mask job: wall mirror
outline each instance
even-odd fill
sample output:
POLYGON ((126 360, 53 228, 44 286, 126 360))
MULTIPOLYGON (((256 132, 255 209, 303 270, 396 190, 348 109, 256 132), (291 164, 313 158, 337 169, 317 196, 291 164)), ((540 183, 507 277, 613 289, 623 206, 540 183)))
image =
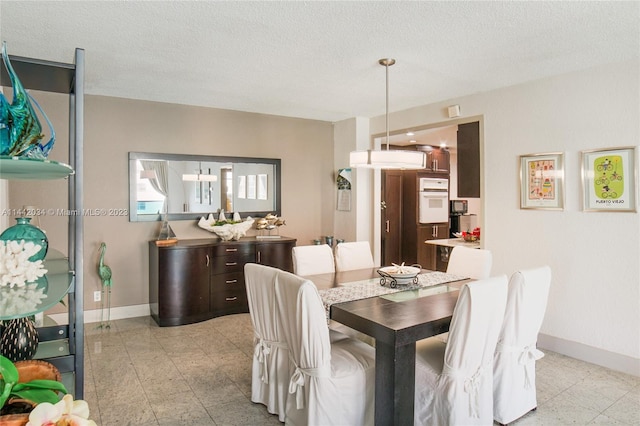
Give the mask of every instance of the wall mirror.
POLYGON ((281 159, 191 155, 129 152, 129 169, 130 221, 159 221, 166 215, 166 220, 193 220, 224 209, 228 219, 236 211, 242 216, 262 217, 269 213, 280 215, 281 204, 280 189, 281 159))

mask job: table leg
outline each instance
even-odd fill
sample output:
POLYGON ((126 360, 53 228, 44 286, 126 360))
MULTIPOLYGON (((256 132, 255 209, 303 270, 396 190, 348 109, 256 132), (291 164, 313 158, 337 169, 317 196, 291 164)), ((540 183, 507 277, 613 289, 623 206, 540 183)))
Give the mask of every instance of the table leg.
POLYGON ((397 347, 378 341, 376 343, 376 373, 375 396, 375 426, 397 425, 413 426, 414 422, 415 369, 415 342, 404 346, 397 347))

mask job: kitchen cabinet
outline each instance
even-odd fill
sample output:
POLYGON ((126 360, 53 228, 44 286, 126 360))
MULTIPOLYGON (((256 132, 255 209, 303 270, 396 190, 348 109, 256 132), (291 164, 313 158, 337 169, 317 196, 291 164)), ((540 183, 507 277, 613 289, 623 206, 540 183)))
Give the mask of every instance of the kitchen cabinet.
MULTIPOLYGON (((83 214, 70 214, 68 220, 67 255, 50 248, 44 263, 48 272, 44 281, 47 285, 44 291, 46 296, 41 305, 27 313, 21 312, 4 315, 0 314, 0 321, 28 316, 47 309, 67 296, 67 323, 37 327, 39 343, 35 358, 44 360, 56 366, 62 374, 62 381, 75 399, 82 399, 84 392, 84 323, 83 292, 84 288, 83 221, 83 214)), ((65 201, 69 212, 83 212, 83 133, 84 111, 84 50, 76 48, 73 63, 63 63, 8 55, 15 72, 26 89, 60 93, 69 97, 69 123, 68 136, 69 166, 50 160, 25 159, 6 157, 0 158, 0 179, 15 180, 44 180, 67 179, 68 195, 65 201)), ((2 82, 11 81, 4 66, 0 68, 2 82)), ((58 131, 59 136, 66 131, 58 131)), ((45 324, 50 323, 47 317, 45 324)))
POLYGON ((430 256, 426 253, 428 249, 423 242, 427 239, 448 238, 449 222, 434 224, 419 224, 418 212, 419 178, 434 177, 441 178, 449 175, 423 170, 383 170, 382 177, 383 187, 382 200, 382 245, 383 249, 382 264, 388 266, 392 263, 419 264, 426 269, 435 269, 435 265, 430 256), (431 268, 426 267, 432 264, 431 268))
POLYGON ((458 198, 480 198, 480 161, 479 128, 479 122, 471 122, 473 123, 461 124, 458 127, 457 140, 457 176, 458 198))
POLYGON ((448 239, 449 229, 448 223, 438 223, 436 224, 419 225, 418 230, 418 240, 420 244, 418 246, 418 262, 424 269, 435 270, 439 270, 436 257, 437 253, 437 246, 425 243, 425 240, 448 239))
POLYGON ((428 147, 431 149, 425 150, 425 154, 427 155, 427 162, 426 160, 427 170, 433 172, 446 173, 448 174, 450 170, 450 152, 445 149, 432 147, 428 147))
POLYGON ((153 240, 149 242, 149 296, 151 315, 160 326, 173 326, 193 323, 220 316, 237 313, 249 312, 244 279, 244 264, 254 262, 292 272, 292 249, 296 243, 295 239, 284 237, 275 239, 261 240, 254 237, 247 237, 237 241, 223 241, 216 239, 181 240, 174 246, 158 247, 153 240))
MULTIPOLYGON (((381 220, 382 230, 381 228, 382 265, 389 265, 402 262, 403 232, 404 212, 411 212, 411 205, 405 205, 403 202, 403 181, 406 179, 402 170, 382 170, 381 220)), ((415 209, 415 197, 413 197, 413 209, 415 209)))

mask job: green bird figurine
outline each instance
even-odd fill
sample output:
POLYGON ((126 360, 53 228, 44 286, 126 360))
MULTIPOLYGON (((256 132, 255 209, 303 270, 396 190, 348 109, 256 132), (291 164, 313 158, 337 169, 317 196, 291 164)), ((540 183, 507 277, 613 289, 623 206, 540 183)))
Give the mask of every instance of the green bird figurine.
POLYGON ((104 264, 104 258, 106 250, 106 243, 102 242, 100 246, 100 255, 98 269, 99 276, 102 282, 101 313, 101 321, 98 328, 110 328, 110 305, 112 281, 112 271, 110 267, 104 264), (106 301, 107 318, 105 323, 104 318, 105 303, 106 301))

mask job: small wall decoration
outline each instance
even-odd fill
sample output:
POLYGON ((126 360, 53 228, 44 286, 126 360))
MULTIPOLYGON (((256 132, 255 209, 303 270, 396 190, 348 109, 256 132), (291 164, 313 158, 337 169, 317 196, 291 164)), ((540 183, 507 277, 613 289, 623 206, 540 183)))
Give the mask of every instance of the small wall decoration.
POLYGON ((563 153, 543 153, 539 154, 529 154, 520 156, 520 188, 521 196, 520 209, 536 209, 563 210, 564 206, 564 168, 563 153))
POLYGON ((256 199, 256 175, 248 175, 247 178, 247 199, 256 199))
POLYGON ((237 197, 240 199, 245 199, 246 197, 246 176, 238 176, 238 186, 237 197))
POLYGON ((636 212, 636 158, 635 147, 614 148, 582 151, 582 177, 583 211, 603 211, 636 212))
POLYGON ((262 200, 267 200, 268 196, 267 187, 268 183, 267 185, 268 178, 266 174, 261 174, 257 175, 257 199, 262 200))
POLYGON ((337 200, 337 210, 342 211, 351 211, 351 183, 352 177, 350 168, 346 168, 344 169, 339 169, 338 174, 336 181, 338 189, 337 200))

